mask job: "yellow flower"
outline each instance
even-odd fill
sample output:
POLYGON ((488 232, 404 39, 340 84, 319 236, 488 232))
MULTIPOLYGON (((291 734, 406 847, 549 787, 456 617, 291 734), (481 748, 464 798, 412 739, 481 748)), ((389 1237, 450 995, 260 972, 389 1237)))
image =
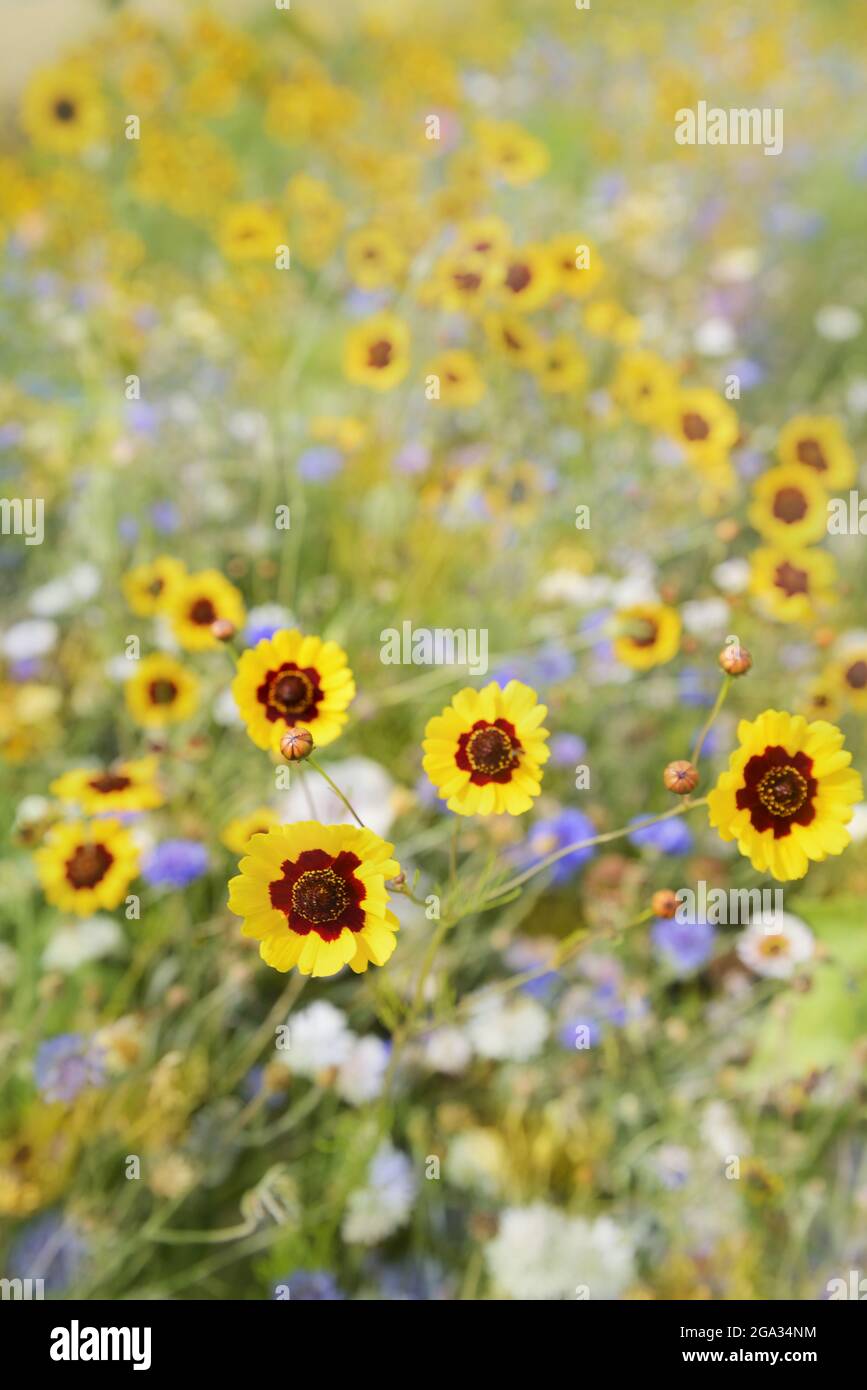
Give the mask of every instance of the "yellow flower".
POLYGON ((539 795, 543 763, 548 760, 547 730, 540 727, 548 709, 537 703, 536 692, 514 679, 503 689, 493 681, 479 691, 469 687, 460 691, 441 714, 430 719, 425 730, 423 767, 438 793, 454 813, 466 816, 508 813, 516 816, 530 809, 534 798, 539 795))
POLYGON ((620 611, 616 614, 618 633, 614 641, 614 651, 618 659, 635 670, 646 670, 671 660, 679 650, 682 622, 677 611, 670 606, 656 603, 642 603, 620 611))
POLYGON ((154 560, 136 567, 123 576, 121 583, 125 598, 133 612, 140 616, 150 616, 163 610, 186 575, 186 568, 182 561, 166 556, 160 556, 154 560))
POLYGON ((604 266, 600 255, 596 249, 585 237, 577 233, 558 236, 547 245, 558 290, 572 298, 584 298, 593 291, 604 273, 604 266))
POLYGON ((394 315, 384 312, 370 317, 349 332, 344 345, 344 370, 347 380, 381 390, 390 390, 403 380, 409 368, 409 334, 406 324, 394 315))
POLYGON ((709 388, 698 387, 680 389, 669 402, 664 423, 668 433, 678 442, 689 460, 700 465, 713 465, 726 458, 739 437, 739 423, 735 412, 725 399, 709 388))
POLYGON ((225 826, 221 836, 222 843, 232 852, 239 855, 245 852, 251 838, 254 834, 264 833, 280 824, 280 816, 268 807, 262 807, 257 810, 240 817, 236 817, 225 826))
POLYGON ((77 769, 64 774, 51 784, 51 793, 63 801, 77 804, 85 815, 96 815, 151 810, 163 804, 164 798, 156 780, 157 767, 155 758, 147 757, 139 760, 118 763, 105 770, 77 769))
POLYGON ((753 722, 741 721, 738 729, 739 747, 731 754, 728 770, 722 774, 708 799, 709 819, 724 841, 736 840, 741 854, 748 858, 757 872, 768 872, 779 881, 804 877, 811 862, 842 853, 851 839, 846 827, 862 794, 861 776, 849 766, 853 756, 843 748, 843 732, 823 719, 809 723, 804 717, 768 709, 753 722))
POLYGON ((566 394, 580 391, 586 383, 588 369, 586 357, 566 335, 561 335, 552 341, 544 344, 532 369, 544 394, 566 394))
POLYGON ((778 456, 782 465, 800 465, 813 470, 826 488, 847 487, 854 483, 856 476, 855 458, 838 421, 832 417, 820 416, 797 416, 786 424, 780 434, 777 447, 778 456))
POLYGON ((502 267, 499 288, 499 300, 508 311, 532 312, 547 302, 556 287, 556 282, 551 262, 545 247, 535 244, 529 244, 510 253, 502 267))
POLYGON ((667 363, 651 351, 631 351, 623 354, 619 359, 611 389, 614 400, 636 422, 647 425, 656 425, 669 409, 678 387, 677 372, 667 363))
POLYGON ((406 269, 407 261, 406 252, 392 234, 382 227, 366 226, 350 235, 346 244, 346 253, 348 273, 353 284, 365 290, 394 286, 400 279, 406 269))
POLYGON ((827 531, 827 495, 816 474, 800 465, 788 465, 770 469, 757 480, 753 492, 753 502, 748 514, 753 526, 770 542, 778 547, 793 550, 819 540, 827 531))
POLYGON ((283 227, 277 214, 266 204, 252 201, 229 207, 223 214, 219 228, 218 239, 221 250, 226 259, 233 262, 268 261, 275 263, 278 247, 287 243, 283 227))
POLYGON ((216 570, 211 569, 187 575, 177 584, 166 607, 175 637, 186 650, 201 650, 219 646, 220 642, 211 631, 212 624, 219 619, 229 621, 236 629, 242 627, 246 617, 243 601, 237 589, 216 570))
POLYGON ((394 951, 398 920, 390 910, 386 882, 400 874, 400 865, 392 858, 393 847, 369 830, 341 825, 325 826, 313 821, 274 828, 254 836, 239 866, 241 872, 229 882, 229 910, 244 919, 242 933, 259 941, 261 959, 283 973, 296 966, 301 974, 321 977, 336 974, 347 963, 355 973, 365 972, 369 964, 384 965, 394 951))
POLYGON ((139 724, 147 728, 157 728, 189 718, 198 706, 199 683, 197 677, 172 657, 161 654, 152 654, 138 662, 135 672, 125 685, 126 703, 132 718, 139 724))
POLYGON ((629 314, 617 300, 609 299, 593 301, 585 310, 583 318, 585 328, 590 333, 624 347, 634 344, 641 337, 641 321, 633 315, 629 314))
POLYGON ((828 674, 829 682, 840 698, 856 710, 867 711, 867 642, 847 644, 846 649, 832 666, 828 674))
POLYGON ((832 602, 837 569, 831 556, 820 550, 787 551, 760 547, 751 557, 750 589, 765 610, 781 621, 809 623, 815 618, 817 605, 832 602))
POLYGON ((355 684, 343 650, 333 641, 323 642, 319 637, 302 635, 297 629, 277 631, 271 639, 262 639, 254 649, 245 651, 240 658, 232 691, 250 737, 257 747, 276 751, 284 734, 296 726, 308 728, 317 746, 325 746, 338 737, 347 721, 346 709, 355 696, 355 684))
POLYGON ((105 109, 97 83, 87 69, 73 64, 38 70, 28 84, 23 98, 22 122, 29 137, 37 147, 59 154, 77 154, 100 142, 105 130, 105 109))
POLYGON ((464 253, 494 260, 502 261, 508 251, 511 240, 509 228, 500 218, 493 216, 470 219, 458 227, 456 240, 458 248, 464 253))
POLYGON ((482 309, 502 272, 502 260, 485 253, 460 249, 438 259, 430 283, 423 287, 420 297, 423 303, 433 303, 449 312, 476 314, 482 309))
POLYGON ((457 407, 476 405, 485 393, 486 387, 474 357, 466 351, 456 349, 442 353, 430 362, 425 371, 426 377, 435 376, 439 384, 439 394, 435 399, 446 405, 457 407))
POLYGON ((490 313, 483 319, 487 338, 494 350, 518 367, 531 370, 535 367, 542 353, 544 345, 538 333, 521 315, 513 313, 490 313))
POLYGON ((491 171, 506 182, 514 186, 521 186, 536 179, 547 170, 550 160, 546 146, 514 122, 497 122, 486 120, 479 122, 476 131, 478 143, 483 160, 491 171))
POLYGON ((100 910, 112 910, 122 902, 128 886, 139 872, 139 853, 130 832, 113 819, 100 819, 90 823, 60 824, 51 831, 45 847, 36 853, 37 872, 47 900, 61 909, 83 917, 100 910))

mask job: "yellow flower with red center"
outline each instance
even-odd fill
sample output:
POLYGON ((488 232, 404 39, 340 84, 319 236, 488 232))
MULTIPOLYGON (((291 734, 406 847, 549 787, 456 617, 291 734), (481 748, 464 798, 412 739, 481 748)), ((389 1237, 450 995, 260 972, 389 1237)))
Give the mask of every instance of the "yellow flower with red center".
POLYGON ((96 769, 78 769, 65 773, 51 784, 51 793, 62 801, 78 805, 85 815, 116 814, 154 809, 163 804, 164 797, 157 781, 157 765, 155 757, 148 757, 137 760, 117 763, 110 768, 96 769))
POLYGON ((537 331, 521 315, 513 313, 490 313, 485 316, 484 327, 488 341, 494 350, 517 367, 531 370, 537 365, 545 346, 537 331))
POLYGON ((252 838, 238 875, 229 881, 229 910, 244 919, 242 933, 259 941, 261 959, 283 973, 296 966, 301 974, 321 977, 335 974, 347 963, 356 974, 366 971, 369 964, 384 965, 394 951, 399 922, 387 906, 390 900, 386 883, 400 874, 400 867, 393 857, 393 847, 370 830, 341 825, 325 826, 315 822, 303 822, 271 829, 252 838))
POLYGON ((682 626, 677 610, 667 605, 658 603, 642 603, 619 611, 616 616, 617 633, 613 644, 616 657, 634 670, 646 670, 669 661, 675 657, 679 649, 682 626))
POLYGON ((486 386, 474 357, 468 352, 457 348, 440 354, 429 363, 425 370, 426 380, 435 377, 439 394, 431 398, 454 407, 467 407, 477 404, 485 394, 486 386))
POLYGON ((384 228, 373 225, 361 228, 348 237, 346 245, 346 256, 348 273, 353 284, 363 289, 368 290, 390 287, 398 283, 404 273, 407 263, 406 251, 391 233, 384 228))
POLYGON ((511 252, 502 264, 499 283, 498 296, 501 305, 509 311, 532 312, 547 303, 556 287, 556 281, 550 258, 544 245, 528 244, 511 252))
POLYGON ((232 692, 251 739, 259 748, 277 751, 284 733, 298 726, 308 729, 318 747, 327 745, 337 738, 347 721, 346 711, 355 694, 355 683, 344 651, 335 642, 304 635, 296 629, 279 631, 242 654, 232 686, 232 692))
POLYGON ((651 351, 631 351, 623 354, 619 359, 611 389, 614 400, 633 420, 646 425, 656 425, 670 408, 678 389, 678 378, 675 369, 651 351))
POLYGON ((545 394, 567 394, 581 391, 586 382, 588 373, 587 359, 581 350, 564 334, 544 344, 532 368, 541 389, 545 394))
POLYGON ((24 96, 22 110, 22 123, 29 137, 38 148, 65 155, 80 153, 98 143, 104 137, 106 126, 106 112, 99 88, 92 75, 85 67, 73 63, 37 71, 28 84, 24 96))
POLYGON ((725 399, 708 387, 681 388, 669 402, 665 418, 665 428, 682 448, 688 460, 701 466, 725 459, 739 437, 740 428, 736 413, 725 399))
POLYGON ((60 824, 51 831, 45 846, 35 855, 38 875, 48 901, 61 909, 83 917, 100 910, 111 910, 119 905, 139 871, 139 852, 131 834, 116 821, 106 818, 87 823, 60 824))
POLYGON ((167 556, 162 556, 136 567, 123 576, 121 583, 124 595, 132 611, 140 616, 151 616, 164 610, 169 601, 186 575, 186 568, 182 561, 167 556))
POLYGON ((349 381, 384 391, 391 389, 400 383, 406 375, 409 367, 410 337, 406 324, 395 315, 385 312, 372 316, 351 330, 347 335, 344 346, 344 372, 349 381))
POLYGON ((571 298, 584 298, 593 291, 604 273, 604 266, 600 255, 594 246, 579 234, 565 234, 559 236, 548 244, 548 250, 556 280, 557 289, 571 298))
POLYGON ((264 833, 280 824, 280 816, 268 807, 262 807, 246 815, 234 818, 225 827, 221 835, 222 842, 232 853, 240 855, 245 852, 253 835, 264 833))
POLYGON ((485 120, 478 123, 476 134, 483 161, 494 174, 513 186, 521 186, 538 178, 548 168, 550 157, 546 146, 516 123, 485 120))
POLYGON ((828 674, 829 684, 846 703, 856 710, 867 711, 867 642, 855 643, 847 643, 845 649, 832 666, 828 674))
POLYGON ((741 721, 738 728, 739 747, 731 754, 728 770, 722 774, 708 798, 709 819, 724 841, 736 840, 738 848, 758 872, 770 872, 778 881, 804 877, 811 862, 842 853, 851 840, 846 826, 863 794, 860 775, 850 767, 852 756, 844 747, 843 733, 824 719, 808 723, 803 716, 768 709, 754 721, 741 721))
POLYGON ((179 643, 187 650, 202 650, 219 646, 221 641, 212 633, 212 625, 218 620, 226 620, 237 629, 242 627, 246 617, 244 603, 238 590, 218 571, 211 569, 188 575, 178 582, 171 595, 166 610, 170 619, 173 632, 179 643))
POLYGON ((458 248, 439 259, 429 282, 422 286, 420 297, 423 304, 434 304, 451 313, 478 314, 495 288, 502 273, 503 261, 499 257, 458 248))
POLYGON ((548 708, 538 703, 536 692, 519 681, 511 680, 503 690, 495 681, 478 691, 468 687, 460 691, 442 713, 429 720, 425 730, 423 767, 442 800, 446 800, 449 809, 461 815, 521 814, 530 809, 541 788, 542 766, 549 756, 547 730, 541 727, 548 708))
POLYGON ((833 601, 836 566, 831 556, 819 550, 786 551, 768 547, 756 550, 751 557, 750 589, 764 609, 780 621, 808 623, 815 619, 817 607, 833 601))
POLYGON ((855 482, 856 474, 855 458, 839 422, 834 417, 799 415, 788 422, 780 432, 777 450, 782 465, 799 465, 812 470, 827 488, 848 487, 855 482))
POLYGON ((247 202, 229 207, 222 215, 219 226, 218 239, 221 251, 227 260, 234 262, 269 261, 275 263, 278 247, 286 244, 285 228, 276 212, 264 202, 247 202))
POLYGON ((125 683, 125 695, 128 709, 134 721, 147 728, 158 728, 190 718, 198 706, 199 684, 197 677, 172 657, 157 652, 137 662, 135 672, 125 683))
POLYGON ((767 540, 778 547, 793 550, 820 540, 827 530, 827 495, 817 473, 800 465, 783 465, 769 470, 758 479, 753 490, 753 501, 749 511, 750 522, 767 540))

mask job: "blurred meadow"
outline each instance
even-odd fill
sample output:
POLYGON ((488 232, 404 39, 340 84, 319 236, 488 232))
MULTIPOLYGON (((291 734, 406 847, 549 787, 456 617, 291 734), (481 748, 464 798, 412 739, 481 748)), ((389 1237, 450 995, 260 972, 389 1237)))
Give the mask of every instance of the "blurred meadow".
POLYGON ((867 1264, 867 809, 857 771, 865 769, 867 458, 865 25, 861 0, 573 5, 565 0, 298 0, 237 6, 7 3, 0 125, 0 1277, 45 1279, 46 1297, 109 1299, 820 1299, 867 1264), (678 113, 700 107, 780 113, 782 146, 677 142, 678 113), (774 920, 682 919, 683 895, 712 893, 776 892, 774 920))

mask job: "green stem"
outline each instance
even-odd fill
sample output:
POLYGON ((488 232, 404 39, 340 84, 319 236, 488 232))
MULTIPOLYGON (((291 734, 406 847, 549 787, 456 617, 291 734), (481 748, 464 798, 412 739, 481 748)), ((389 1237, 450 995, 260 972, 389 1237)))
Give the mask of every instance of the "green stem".
POLYGON ((347 808, 357 823, 362 829, 366 828, 350 802, 337 785, 312 756, 308 756, 307 760, 310 764, 322 777, 347 808))
POLYGON ((690 760, 693 766, 697 767, 706 738, 722 707, 733 679, 729 674, 725 674, 714 705, 696 741, 690 760))

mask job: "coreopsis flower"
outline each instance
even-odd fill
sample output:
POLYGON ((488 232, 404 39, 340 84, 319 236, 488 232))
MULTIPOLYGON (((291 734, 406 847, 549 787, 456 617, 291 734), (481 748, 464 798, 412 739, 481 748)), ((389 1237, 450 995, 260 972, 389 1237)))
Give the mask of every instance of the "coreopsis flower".
POLYGON ((587 381, 588 369, 586 357, 568 336, 562 334, 552 341, 544 344, 531 369, 535 376, 543 393, 548 395, 567 394, 581 391, 587 381))
POLYGON ((317 747, 325 746, 338 737, 347 720, 346 710, 355 695, 355 683, 344 651, 335 643, 291 629, 278 631, 273 638, 260 641, 254 649, 245 651, 239 661, 232 691, 250 737, 259 748, 278 751, 283 734, 299 725, 310 732, 317 747))
POLYGON ((229 883, 229 910, 244 919, 242 933, 259 941, 261 959, 283 973, 296 966, 303 975, 330 976, 347 964, 356 974, 366 971, 369 964, 384 965, 394 951, 398 920, 388 908, 389 898, 386 881, 400 874, 400 866, 392 857, 393 847, 369 830, 350 826, 324 826, 316 822, 302 822, 272 829, 252 837, 238 874, 229 883))
POLYGON ((478 691, 468 687, 460 691, 442 713, 429 720, 425 730, 423 767, 438 793, 452 811, 459 815, 521 814, 529 809, 540 790, 542 764, 548 759, 547 730, 540 727, 548 709, 537 702, 536 691, 514 679, 503 689, 494 681, 478 691))
POLYGON ((556 280, 546 248, 539 244, 528 244, 511 252, 503 264, 499 280, 498 299, 502 307, 508 311, 529 312, 536 310, 548 301, 556 288, 556 280))
POLYGON ((387 228, 369 224, 348 236, 346 244, 346 261, 350 281, 361 289, 368 290, 390 287, 399 282, 406 268, 407 256, 405 249, 387 228))
POLYGON ((197 677, 174 658, 157 652, 138 661, 134 674, 125 683, 125 696, 128 710, 134 720, 145 728, 159 728, 189 718, 197 709, 199 694, 199 683, 197 677))
POLYGON ((827 495, 818 473, 800 465, 789 464, 770 469, 757 480, 753 492, 753 501, 749 511, 750 522, 771 544, 791 550, 801 548, 821 539, 827 532, 827 495))
POLYGON ((676 609, 662 603, 641 603, 619 611, 616 616, 617 630, 613 645, 616 657, 634 670, 646 670, 674 659, 679 649, 682 625, 680 616, 676 609))
POLYGON ((37 71, 28 84, 23 98, 22 123, 27 134, 37 147, 61 155, 79 154, 98 143, 104 137, 106 125, 104 104, 97 84, 92 74, 85 67, 71 63, 37 71))
POLYGON ((409 367, 410 339, 408 328, 402 320, 389 313, 379 313, 365 320, 348 332, 344 346, 344 373, 349 381, 384 391, 391 389, 400 383, 406 375, 409 367))
POLYGON ((538 178, 547 170, 550 160, 549 153, 545 145, 514 122, 497 122, 483 119, 476 127, 476 136, 484 164, 497 176, 513 186, 521 186, 538 178))
POLYGON ((711 463, 721 458, 725 459, 739 437, 740 428, 736 413, 727 401, 709 388, 696 387, 679 389, 668 404, 665 420, 667 431, 680 445, 689 460, 699 465, 711 463))
POLYGON ((594 336, 602 338, 620 347, 632 346, 640 338, 642 329, 641 320, 634 315, 629 313, 622 303, 614 298, 595 299, 585 307, 583 317, 583 323, 586 330, 594 336))
POLYGON ((494 216, 471 218, 458 227, 456 235, 456 243, 458 248, 468 253, 490 258, 495 261, 502 260, 508 251, 511 243, 511 235, 509 227, 501 218, 494 216))
POLYGON ((280 818, 276 812, 267 807, 262 807, 255 811, 232 819, 224 828, 221 835, 221 841, 233 854, 240 855, 245 852, 250 840, 254 834, 264 833, 280 824, 280 818))
POLYGON ((847 825, 862 794, 861 776, 849 766, 853 755, 843 748, 844 734, 823 719, 809 723, 804 717, 768 709, 754 721, 741 721, 738 730, 739 746, 731 755, 729 765, 708 797, 709 819, 724 841, 737 840, 738 848, 758 872, 769 872, 780 881, 804 877, 811 862, 842 853, 850 841, 847 825))
POLYGON ((653 352, 636 350, 624 353, 619 359, 611 387, 611 393, 616 403, 636 422, 647 425, 657 425, 669 410, 679 387, 676 370, 653 352))
POLYGON ((779 621, 809 623, 815 619, 817 607, 833 601, 836 568, 833 558, 825 552, 817 549, 789 551, 765 547, 752 552, 750 588, 762 608, 779 621))
POLYGON ((38 875, 48 901, 61 909, 86 918, 100 909, 110 910, 121 904, 129 885, 139 872, 139 852, 131 834, 113 819, 107 818, 87 823, 61 823, 51 831, 44 846, 35 856, 38 875))
POLYGON ((265 203, 251 201, 231 206, 223 213, 220 223, 218 237, 220 248, 225 258, 232 262, 275 261, 278 246, 285 244, 286 240, 285 230, 278 215, 265 203))
POLYGON ((51 784, 51 793, 61 800, 78 805, 85 816, 151 810, 163 804, 164 797, 158 784, 156 759, 147 757, 139 760, 118 763, 107 769, 78 769, 65 773, 51 784))
POLYGON ((827 672, 826 679, 829 694, 838 701, 842 701, 855 710, 867 711, 867 640, 859 640, 855 642, 847 642, 844 649, 827 672))
POLYGON ((151 616, 164 610, 186 574, 186 568, 182 561, 166 556, 160 556, 154 560, 136 567, 123 576, 121 583, 124 595, 132 611, 139 616, 151 616))
POLYGON ((429 362, 425 370, 425 377, 436 376, 440 393, 434 398, 446 405, 454 407, 467 407, 477 404, 485 393, 486 387, 473 354, 460 349, 454 349, 442 353, 429 362))
POLYGON ((484 327, 488 341, 494 350, 517 367, 531 369, 535 366, 545 346, 537 331, 519 314, 507 312, 487 314, 484 319, 484 327))
POLYGON ((178 584, 170 599, 167 610, 175 637, 186 650, 202 650, 219 646, 220 640, 211 629, 217 620, 226 620, 237 629, 242 628, 246 617, 244 603, 238 590, 218 571, 210 569, 185 576, 178 584))
POLYGON ((813 470, 826 488, 845 488, 854 483, 856 475, 856 461, 839 422, 834 417, 799 415, 788 422, 781 430, 777 445, 778 456, 782 465, 800 465, 813 470))
POLYGON ((555 276, 557 289, 571 298, 584 298, 594 290, 605 272, 600 254, 584 236, 576 233, 560 235, 548 244, 548 251, 555 276))

